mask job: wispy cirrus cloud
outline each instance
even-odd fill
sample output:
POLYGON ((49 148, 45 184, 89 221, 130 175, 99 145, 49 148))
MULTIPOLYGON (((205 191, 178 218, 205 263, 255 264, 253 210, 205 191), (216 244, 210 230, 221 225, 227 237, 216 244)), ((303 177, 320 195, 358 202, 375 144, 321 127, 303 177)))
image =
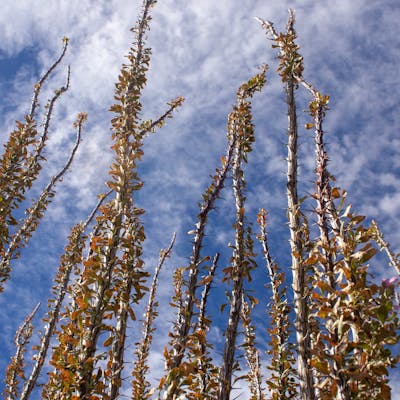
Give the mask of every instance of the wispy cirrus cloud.
MULTIPOLYGON (((398 98, 394 93, 400 82, 398 77, 399 53, 398 21, 400 12, 394 1, 378 2, 338 0, 334 2, 292 1, 270 2, 250 0, 188 2, 183 0, 159 1, 154 11, 149 41, 153 54, 144 101, 144 116, 152 119, 165 109, 167 101, 181 94, 187 99, 184 106, 162 131, 147 138, 143 163, 138 170, 146 184, 136 200, 146 208, 145 222, 147 227, 146 259, 149 270, 155 262, 159 248, 166 245, 166 237, 178 230, 178 240, 171 266, 185 265, 190 249, 190 238, 185 234, 192 226, 197 211, 196 203, 224 152, 226 117, 235 101, 235 93, 239 85, 257 71, 257 67, 266 61, 271 66, 265 91, 254 98, 254 114, 258 144, 249 157, 250 162, 246 172, 249 182, 248 207, 254 216, 259 206, 270 209, 272 235, 279 246, 285 247, 283 218, 285 213, 285 139, 286 121, 284 97, 280 80, 272 73, 276 66, 276 56, 254 16, 275 21, 277 29, 285 27, 288 7, 296 8, 299 40, 305 60, 305 77, 319 89, 331 95, 331 108, 326 125, 331 172, 338 178, 338 184, 348 190, 350 200, 356 208, 377 219, 390 240, 399 244, 400 176, 398 98)), ((108 1, 76 0, 65 2, 23 0, 19 1, 3 0, 0 16, 0 57, 11 64, 25 48, 31 48, 28 56, 11 76, 6 92, 2 85, 2 131, 6 133, 29 106, 30 91, 38 74, 44 71, 58 54, 62 36, 71 38, 69 53, 64 64, 49 83, 42 102, 65 80, 66 65, 71 64, 71 88, 57 107, 47 155, 51 166, 35 191, 62 165, 74 137, 71 121, 80 110, 88 112, 89 118, 76 162, 62 184, 39 233, 32 243, 34 250, 23 255, 14 280, 0 300, 2 307, 13 303, 13 319, 7 314, 8 324, 1 328, 0 335, 7 338, 7 352, 11 351, 11 335, 35 301, 46 301, 47 289, 29 290, 33 274, 46 275, 46 285, 53 275, 68 229, 91 209, 107 178, 107 167, 111 161, 109 121, 111 115, 107 110, 113 102, 114 83, 132 37, 129 29, 135 22, 139 4, 117 0, 108 1)), ((221 224, 210 230, 210 241, 230 241, 230 194, 226 193, 218 206, 214 222, 221 224)), ((311 133, 302 131, 301 143, 303 194, 312 189, 313 149, 311 133)), ((162 370, 163 324, 158 322, 160 329, 152 361, 156 377, 162 370)), ((170 292, 171 268, 165 270, 165 283, 160 288, 162 314, 172 315, 167 305, 170 292)), ((307 93, 299 94, 299 112, 306 108, 307 93)), ((218 342, 223 328, 221 324, 213 339, 218 342)))

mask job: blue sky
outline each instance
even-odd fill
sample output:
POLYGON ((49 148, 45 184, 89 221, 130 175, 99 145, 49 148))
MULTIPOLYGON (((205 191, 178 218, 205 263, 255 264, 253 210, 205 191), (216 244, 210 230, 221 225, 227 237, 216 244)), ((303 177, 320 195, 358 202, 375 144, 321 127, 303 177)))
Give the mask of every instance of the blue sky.
MULTIPOLYGON (((183 108, 156 134, 149 137, 144 148, 145 156, 138 172, 146 184, 136 200, 146 210, 145 221, 147 237, 145 258, 147 267, 152 271, 160 248, 167 245, 173 232, 178 232, 174 254, 164 271, 160 291, 161 304, 168 304, 172 268, 185 264, 190 252, 190 237, 185 233, 192 229, 201 193, 224 152, 226 117, 235 101, 235 94, 239 85, 253 75, 262 63, 270 64, 265 90, 255 96, 253 105, 257 144, 250 156, 247 170, 249 218, 255 218, 259 206, 268 209, 271 217, 271 251, 283 267, 288 262, 287 227, 285 223, 285 143, 286 117, 282 85, 275 73, 276 55, 254 16, 274 21, 277 30, 285 27, 288 7, 296 9, 298 39, 305 62, 305 78, 323 92, 331 95, 331 110, 326 121, 330 171, 337 177, 338 185, 346 189, 355 210, 377 220, 389 241, 398 251, 400 240, 400 180, 399 89, 400 36, 398 26, 400 8, 397 0, 376 1, 360 0, 312 1, 218 0, 160 0, 154 10, 149 43, 153 50, 149 79, 144 98, 144 117, 154 118, 164 111, 166 102, 180 94, 186 98, 183 108)), ((0 299, 0 371, 2 375, 13 349, 12 343, 15 329, 38 301, 43 303, 38 316, 44 315, 51 282, 69 230, 76 222, 84 218, 96 202, 96 195, 103 191, 111 156, 108 108, 113 104, 113 86, 131 40, 129 29, 136 20, 139 2, 118 0, 18 0, 3 0, 0 15, 0 109, 1 142, 28 110, 34 83, 60 52, 62 36, 70 37, 70 48, 62 66, 48 83, 42 97, 42 106, 54 89, 64 83, 67 64, 71 65, 71 88, 57 106, 46 157, 49 162, 41 179, 34 188, 35 194, 62 165, 74 140, 72 122, 78 112, 85 111, 89 115, 82 143, 72 168, 58 189, 58 193, 30 246, 14 264, 12 279, 0 299)), ((212 219, 208 235, 211 256, 217 249, 223 252, 220 269, 229 261, 227 243, 233 239, 231 194, 227 187, 212 219)), ((311 192, 314 154, 311 131, 301 130, 301 194, 311 192)), ((154 376, 160 375, 163 365, 161 354, 165 337, 166 321, 174 319, 168 307, 162 307, 163 315, 152 358, 154 376)), ((303 126, 306 121, 307 93, 300 91, 298 95, 300 120, 303 126)), ((393 275, 383 264, 374 271, 378 280, 393 275)), ((211 331, 216 344, 221 343, 222 324, 211 331)), ((257 276, 261 282, 266 279, 265 271, 258 271, 257 276)), ((264 310, 260 309, 256 319, 262 323, 264 310)), ((265 305, 268 296, 265 291, 261 296, 265 305)))

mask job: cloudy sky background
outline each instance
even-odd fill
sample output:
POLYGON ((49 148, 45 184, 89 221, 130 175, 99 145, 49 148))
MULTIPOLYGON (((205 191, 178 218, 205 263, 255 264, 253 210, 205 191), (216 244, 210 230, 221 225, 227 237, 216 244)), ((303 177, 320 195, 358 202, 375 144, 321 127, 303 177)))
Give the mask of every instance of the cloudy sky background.
MULTIPOLYGON (((296 9, 298 39, 304 59, 306 79, 321 91, 331 96, 331 110, 326 121, 330 171, 337 177, 338 185, 346 189, 355 211, 377 220, 388 239, 398 252, 400 240, 400 189, 399 80, 400 42, 398 24, 400 13, 398 0, 375 1, 359 0, 314 1, 200 0, 160 0, 153 12, 153 19, 148 43, 154 50, 144 98, 144 118, 155 118, 166 109, 166 102, 180 94, 186 98, 184 105, 167 126, 146 140, 144 160, 138 172, 146 184, 137 197, 137 203, 146 209, 145 222, 147 237, 145 258, 147 267, 152 270, 157 259, 159 249, 167 245, 173 232, 178 232, 174 254, 163 272, 160 297, 164 304, 168 304, 172 268, 185 264, 190 252, 190 237, 185 233, 192 229, 200 196, 225 150, 226 117, 235 102, 235 94, 239 85, 257 72, 260 64, 270 64, 265 90, 254 98, 253 106, 257 145, 250 155, 247 169, 249 218, 254 220, 259 206, 270 210, 271 251, 283 268, 288 262, 287 227, 285 223, 285 139, 286 121, 284 97, 280 80, 274 71, 277 65, 276 54, 254 16, 274 21, 277 30, 284 29, 289 6, 296 9)), ((2 376, 13 350, 13 336, 19 324, 38 301, 42 302, 39 318, 44 315, 51 282, 69 230, 78 221, 85 218, 95 203, 97 194, 103 191, 110 161, 110 114, 107 110, 113 103, 113 86, 132 38, 129 28, 135 23, 139 9, 139 1, 113 0, 104 1, 76 0, 3 0, 0 15, 0 110, 1 142, 29 109, 33 84, 60 53, 62 36, 70 37, 70 47, 64 62, 46 86, 41 99, 42 106, 53 91, 64 83, 67 65, 71 65, 71 87, 58 104, 54 116, 46 155, 49 162, 40 181, 33 189, 37 193, 63 164, 76 137, 71 124, 78 112, 85 111, 89 116, 80 148, 72 168, 58 189, 58 193, 29 247, 15 263, 12 278, 0 299, 0 369, 2 376)), ((233 213, 230 190, 227 186, 208 231, 209 255, 222 251, 220 270, 228 263, 233 213)), ((313 153, 312 132, 302 130, 300 142, 302 196, 312 190, 313 153)), ((165 332, 173 318, 168 307, 162 307, 163 319, 157 322, 161 336, 156 338, 153 357, 154 375, 162 371, 161 351, 165 340, 165 332)), ((308 95, 301 89, 297 95, 301 126, 305 124, 308 95)), ((259 293, 261 306, 255 317, 261 332, 268 292, 259 293)), ((210 332, 215 343, 221 345, 224 320, 210 332)), ((393 275, 382 263, 374 269, 377 280, 393 275)), ((262 265, 256 276, 261 283, 267 281, 262 265)))

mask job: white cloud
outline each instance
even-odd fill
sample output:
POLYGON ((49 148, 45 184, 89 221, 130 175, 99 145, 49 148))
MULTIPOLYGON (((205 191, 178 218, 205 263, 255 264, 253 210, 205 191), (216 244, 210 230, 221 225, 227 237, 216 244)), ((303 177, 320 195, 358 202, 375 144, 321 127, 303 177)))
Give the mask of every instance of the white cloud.
MULTIPOLYGON (((224 152, 226 116, 234 103, 237 87, 257 71, 257 67, 266 61, 271 64, 265 91, 253 99, 258 145, 250 156, 246 176, 250 178, 248 202, 253 213, 259 206, 270 208, 271 230, 281 233, 278 225, 283 215, 286 202, 284 192, 286 123, 284 96, 279 78, 275 76, 276 56, 254 16, 276 21, 277 30, 285 25, 288 7, 297 8, 299 41, 305 58, 305 76, 317 87, 331 95, 332 110, 328 115, 326 126, 332 173, 337 176, 339 185, 349 190, 349 198, 362 211, 372 211, 389 239, 399 239, 399 194, 386 191, 397 189, 400 174, 398 100, 394 93, 399 84, 398 69, 399 62, 397 30, 399 13, 393 2, 370 2, 363 0, 326 2, 304 1, 299 4, 290 1, 268 2, 260 0, 187 2, 183 0, 160 0, 154 11, 149 43, 153 51, 148 87, 145 92, 145 117, 154 118, 165 109, 165 102, 179 94, 187 98, 183 108, 163 130, 146 141, 144 162, 139 168, 145 184, 137 201, 147 209, 146 220, 149 240, 146 244, 149 264, 174 230, 179 232, 174 265, 183 265, 190 249, 190 239, 183 233, 191 229, 197 211, 196 203, 224 152)), ((59 120, 54 119, 47 156, 51 167, 47 177, 62 165, 73 140, 72 120, 79 111, 88 111, 89 119, 75 164, 58 189, 59 196, 50 210, 42 230, 51 236, 54 256, 62 250, 64 234, 74 223, 83 218, 96 201, 96 194, 103 189, 111 156, 108 107, 113 103, 113 86, 132 37, 129 28, 134 22, 139 8, 136 2, 80 0, 63 1, 3 0, 0 16, 0 57, 17 57, 21 50, 33 46, 39 69, 42 73, 60 52, 60 39, 66 35, 71 39, 69 52, 63 65, 50 82, 42 102, 65 80, 65 64, 72 65, 71 88, 57 107, 59 120), (54 233, 54 221, 59 224, 54 233)), ((1 106, 15 106, 1 117, 3 132, 8 132, 12 124, 29 106, 30 93, 34 80, 28 65, 22 65, 12 83, 13 93, 4 93, 1 106)), ((54 272, 55 256, 47 257, 46 249, 31 262, 19 266, 18 278, 29 277, 32 271, 54 272)), ((308 189, 312 188, 313 146, 308 132, 302 134, 302 176, 308 189)), ((25 314, 37 296, 36 292, 10 286, 3 301, 20 303, 25 314)), ((156 375, 160 373, 160 352, 164 338, 160 338, 153 356, 157 361, 156 375)), ((227 221, 228 201, 218 203, 222 221, 227 221)), ((221 229, 211 232, 221 244, 230 236, 221 229)), ((161 298, 168 299, 169 284, 160 286, 161 298)), ((11 342, 10 328, 3 328, 11 342)), ((307 104, 299 104, 299 115, 307 104)), ((35 250, 42 244, 37 237, 35 250)), ((170 277, 171 269, 164 274, 170 277)))

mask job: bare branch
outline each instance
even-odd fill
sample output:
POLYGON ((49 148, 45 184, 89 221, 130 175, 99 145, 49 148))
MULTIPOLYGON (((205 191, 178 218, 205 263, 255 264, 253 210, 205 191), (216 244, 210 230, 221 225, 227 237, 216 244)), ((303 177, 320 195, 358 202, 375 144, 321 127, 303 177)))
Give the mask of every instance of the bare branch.
POLYGON ((63 39, 63 43, 64 43, 62 51, 59 57, 34 86, 34 91, 32 100, 31 105, 31 109, 29 115, 31 119, 34 119, 37 106, 38 106, 38 99, 40 92, 40 91, 43 86, 44 82, 48 79, 51 74, 57 67, 61 62, 65 55, 68 47, 69 39, 65 37, 63 39))
MULTIPOLYGON (((57 101, 61 95, 68 91, 70 84, 70 68, 68 65, 67 73, 67 77, 65 85, 60 88, 56 90, 54 95, 48 103, 46 107, 47 109, 42 133, 39 139, 34 152, 29 158, 26 169, 26 175, 25 180, 26 180, 33 176, 40 167, 39 164, 39 160, 46 143, 50 126, 50 122, 53 114, 54 107, 57 101)), ((66 46, 64 49, 66 50, 66 46)))

